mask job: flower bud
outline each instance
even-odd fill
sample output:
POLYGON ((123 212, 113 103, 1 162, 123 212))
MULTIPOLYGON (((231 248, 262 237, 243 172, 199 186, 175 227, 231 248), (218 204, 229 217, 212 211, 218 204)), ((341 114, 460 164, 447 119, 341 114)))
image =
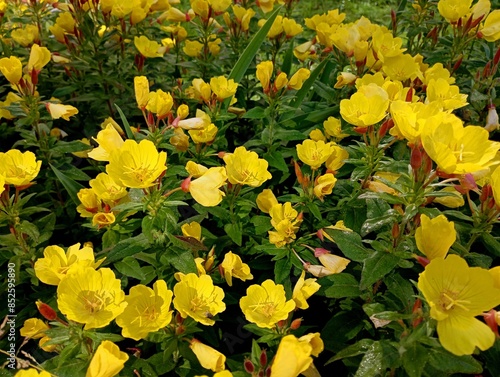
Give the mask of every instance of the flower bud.
POLYGON ((57 314, 53 308, 39 300, 36 303, 38 310, 42 316, 48 320, 52 321, 57 319, 57 314))
MULTIPOLYGON (((261 352, 259 359, 260 364, 263 368, 264 367, 266 366, 268 361, 267 354, 266 350, 264 348, 261 352)), ((279 322, 283 322, 285 321, 281 321, 279 322)))
POLYGON ((251 360, 249 359, 245 359, 244 364, 244 368, 247 373, 251 374, 255 371, 255 367, 251 360))
POLYGON ((293 320, 290 326, 291 331, 292 330, 295 330, 299 328, 303 319, 302 318, 298 318, 294 320, 293 320))

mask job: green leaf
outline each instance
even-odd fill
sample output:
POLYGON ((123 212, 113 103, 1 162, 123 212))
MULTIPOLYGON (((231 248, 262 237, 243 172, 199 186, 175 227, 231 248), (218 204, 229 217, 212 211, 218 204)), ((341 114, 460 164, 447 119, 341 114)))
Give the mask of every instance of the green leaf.
POLYGON ((344 231, 333 229, 324 228, 324 231, 333 238, 334 241, 345 256, 350 259, 354 261, 361 262, 370 256, 370 252, 363 246, 360 235, 354 232, 344 231))
POLYGON ((443 349, 432 349, 430 352, 429 364, 438 370, 448 374, 458 373, 473 374, 480 374, 483 370, 481 364, 469 355, 457 356, 443 349))
POLYGON ((283 157, 282 153, 281 153, 277 151, 273 151, 267 153, 263 156, 268 162, 270 166, 275 168, 283 172, 287 172, 289 171, 289 167, 285 161, 284 157, 283 157))
POLYGON ((326 297, 331 298, 358 297, 361 293, 359 287, 359 283, 354 276, 346 273, 339 273, 341 274, 336 274, 325 277, 324 279, 331 281, 334 284, 327 288, 324 293, 326 297))
POLYGON ((133 132, 132 131, 129 123, 120 107, 116 104, 115 103, 115 107, 116 107, 121 119, 126 133, 129 140, 130 139, 135 140, 135 137, 133 132))
POLYGON ((293 101, 291 102, 290 106, 294 108, 299 108, 303 101, 306 97, 309 92, 311 87, 327 63, 329 59, 325 59, 312 71, 309 78, 304 82, 302 87, 296 94, 293 101))
POLYGON ((265 109, 261 107, 257 106, 249 110, 243 114, 242 118, 249 119, 261 119, 265 117, 265 109))
POLYGON ((394 269, 397 265, 400 259, 400 258, 391 253, 385 252, 376 252, 364 261, 361 278, 360 285, 360 289, 366 289, 394 269))
POLYGON ((383 367, 383 355, 382 348, 379 342, 374 342, 367 351, 364 355, 359 366, 355 374, 355 377, 373 377, 378 376, 381 374, 383 367))
POLYGON ((93 149, 91 148, 93 147, 78 140, 77 140, 69 142, 62 141, 58 141, 56 145, 49 150, 52 152, 66 153, 69 153, 88 150, 93 149))
POLYGON ((352 357, 364 354, 370 350, 374 342, 372 339, 363 339, 352 345, 347 347, 328 360, 325 365, 338 360, 345 358, 352 357))
POLYGON ((274 269, 275 278, 275 282, 278 284, 282 284, 286 279, 290 277, 290 272, 292 267, 292 263, 290 257, 286 257, 276 261, 274 269))
POLYGON ((225 224, 224 229, 226 233, 231 239, 234 242, 239 246, 243 245, 242 244, 242 232, 243 234, 241 223, 239 222, 235 222, 237 223, 233 223, 225 224))
POLYGON ((280 129, 275 132, 274 136, 275 140, 286 141, 301 141, 305 139, 306 137, 302 132, 295 130, 290 130, 280 129))
POLYGON ((176 270, 185 274, 192 273, 197 273, 197 268, 195 263, 194 258, 190 250, 180 250, 176 248, 172 248, 167 256, 168 261, 176 270))
POLYGON ((51 164, 49 164, 52 170, 58 179, 62 184, 68 193, 70 197, 76 206, 80 205, 80 201, 77 195, 80 190, 85 187, 74 180, 70 178, 56 168, 51 164))
POLYGON ((481 240, 484 245, 486 249, 496 256, 500 256, 500 242, 494 237, 489 233, 483 233, 481 236, 481 240))
POLYGON ((108 254, 107 252, 106 259, 103 265, 107 265, 120 260, 126 257, 131 256, 144 250, 148 248, 150 244, 148 240, 144 234, 140 234, 134 237, 123 240, 116 244, 108 254))
MULTIPOLYGON (((254 36, 241 55, 233 68, 230 73, 228 79, 233 79, 237 83, 239 83, 243 77, 256 54, 258 52, 261 45, 266 38, 269 31, 275 19, 281 10, 282 7, 280 6, 273 12, 265 23, 261 28, 254 36)), ((227 107, 230 101, 226 101, 227 107)))
POLYGON ((429 358, 429 353, 427 349, 419 343, 413 342, 406 350, 403 354, 402 357, 403 366, 405 370, 409 377, 420 377, 429 358))
POLYGON ((294 47, 294 39, 289 40, 289 44, 288 48, 285 53, 281 67, 281 71, 287 74, 288 77, 290 77, 290 73, 292 64, 293 57, 294 57, 293 53, 294 47))
POLYGON ((134 278, 138 280, 144 280, 146 277, 142 271, 140 265, 136 259, 132 257, 127 257, 120 261, 115 263, 114 266, 119 272, 126 276, 134 278))

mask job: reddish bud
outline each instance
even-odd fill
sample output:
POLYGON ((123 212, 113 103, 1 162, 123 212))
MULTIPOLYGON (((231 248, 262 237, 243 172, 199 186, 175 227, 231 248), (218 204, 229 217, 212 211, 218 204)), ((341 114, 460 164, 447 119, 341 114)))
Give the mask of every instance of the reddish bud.
POLYGON ((430 262, 430 260, 426 258, 420 256, 416 256, 417 262, 420 264, 425 268, 430 262))
POLYGON ((476 19, 474 19, 470 27, 472 29, 476 27, 483 19, 485 15, 482 15, 476 19))
POLYGON ((191 180, 191 176, 182 181, 181 186, 182 191, 187 193, 189 192, 189 188, 191 180))
POLYGON ((389 118, 384 122, 378 132, 379 137, 382 138, 386 135, 387 131, 393 127, 394 126, 394 122, 392 118, 389 118))
POLYGON ((267 353, 265 349, 264 348, 261 352, 259 359, 260 364, 262 367, 266 367, 268 362, 267 353))
POLYGON ((331 252, 323 248, 316 248, 315 247, 314 252, 315 257, 318 257, 322 255, 328 254, 331 252))
POLYGON ((391 10, 391 21, 392 29, 394 33, 397 31, 397 17, 396 13, 392 8, 391 10))
POLYGON ((459 30, 462 26, 462 18, 458 19, 458 22, 456 24, 458 29, 459 27, 459 30))
POLYGON ((317 235, 319 239, 323 242, 324 240, 323 229, 319 229, 317 232, 317 235))
POLYGON ((266 376, 266 377, 270 377, 271 375, 271 371, 272 373, 271 367, 268 367, 265 372, 266 376))
POLYGON ((294 320, 293 320, 290 326, 291 331, 292 330, 295 330, 299 328, 301 326, 302 318, 298 318, 294 320))
POLYGON ((286 320, 281 320, 277 322, 277 327, 281 329, 286 325, 286 320))
POLYGON ((399 237, 400 231, 399 224, 395 223, 392 228, 391 233, 392 237, 395 239, 397 239, 399 237))
POLYGON ((422 152, 419 146, 414 146, 411 151, 410 162, 410 164, 413 170, 418 170, 422 165, 422 152))
POLYGON ((255 367, 251 360, 247 359, 245 359, 244 364, 244 368, 247 373, 251 374, 255 371, 255 367))
POLYGON ((367 133, 368 129, 367 127, 356 127, 355 126, 354 131, 359 134, 363 134, 367 133))
POLYGON ((417 313, 417 311, 421 310, 422 306, 422 302, 421 302, 420 298, 417 298, 414 304, 412 309, 412 313, 417 313))
POLYGON ((297 221, 301 221, 303 220, 303 216, 304 216, 303 212, 300 212, 297 217, 296 219, 297 221))
POLYGON ((220 158, 223 159, 226 154, 227 153, 223 151, 219 151, 217 155, 219 159, 220 158))
POLYGON ((493 64, 496 65, 500 62, 500 46, 494 56, 493 60, 493 64))
POLYGON ((487 325, 491 328, 491 330, 495 333, 496 337, 499 337, 498 329, 498 325, 496 321, 496 311, 493 309, 486 314, 483 314, 483 316, 487 325))
POLYGON ((491 70, 491 61, 488 61, 488 62, 485 66, 483 70, 482 75, 483 78, 488 78, 486 77, 490 76, 491 70))
POLYGON ((413 99, 413 88, 409 88, 408 92, 407 92, 405 100, 406 102, 410 102, 411 103, 413 99))
POLYGON ((294 169, 297 179, 297 180, 301 185, 305 182, 303 174, 300 168, 300 165, 294 160, 292 160, 292 161, 294 165, 294 169))
POLYGON ((492 194, 492 189, 490 185, 491 184, 488 184, 484 185, 481 192, 480 199, 481 202, 485 202, 492 194))
POLYGON ((56 320, 58 316, 54 309, 49 306, 49 305, 42 302, 43 301, 38 300, 36 303, 38 310, 42 316, 46 319, 50 321, 56 320))
POLYGON ((452 69, 452 73, 457 71, 461 65, 463 60, 463 56, 461 54, 460 57, 455 63, 452 69))

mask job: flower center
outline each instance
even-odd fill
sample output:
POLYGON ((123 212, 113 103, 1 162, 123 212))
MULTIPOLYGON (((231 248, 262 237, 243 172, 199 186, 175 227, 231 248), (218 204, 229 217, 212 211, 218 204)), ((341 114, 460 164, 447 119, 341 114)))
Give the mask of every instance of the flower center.
POLYGON ((100 295, 99 296, 99 292, 91 291, 83 291, 80 296, 80 297, 84 304, 85 309, 92 314, 98 312, 103 309, 106 305, 106 298, 100 295))
POLYGON ((453 310, 456 306, 466 311, 469 311, 465 304, 470 304, 470 301, 466 300, 460 300, 459 298, 460 296, 458 292, 446 290, 441 292, 438 303, 438 306, 444 311, 448 311, 453 310))

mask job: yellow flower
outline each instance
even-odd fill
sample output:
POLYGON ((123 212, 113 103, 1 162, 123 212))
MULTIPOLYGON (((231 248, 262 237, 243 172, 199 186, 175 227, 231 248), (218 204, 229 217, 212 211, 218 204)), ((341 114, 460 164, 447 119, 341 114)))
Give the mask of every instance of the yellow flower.
POLYGON ((107 226, 113 224, 116 220, 116 219, 115 215, 111 212, 99 212, 95 214, 94 214, 92 218, 92 224, 93 226, 97 226, 99 229, 105 226, 107 226))
POLYGON ((121 148, 113 151, 110 155, 110 159, 109 163, 106 167, 106 171, 114 181, 121 184, 126 187, 135 188, 146 188, 155 185, 157 180, 163 172, 167 169, 166 164, 167 155, 165 151, 159 152, 151 141, 147 140, 143 140, 139 143, 133 140, 126 140, 121 148))
POLYGON ((456 239, 456 233, 453 222, 448 221, 444 215, 440 215, 432 219, 423 213, 421 216, 421 225, 416 229, 415 238, 418 250, 421 252, 430 260, 437 258, 444 258, 456 239))
POLYGON ((300 68, 290 79, 288 82, 288 87, 292 89, 297 90, 301 89, 304 81, 308 79, 310 75, 310 70, 305 68, 300 68))
POLYGON ((257 197, 256 199, 256 203, 258 207, 261 211, 265 213, 269 213, 269 212, 274 205, 278 204, 278 202, 275 196, 272 191, 273 190, 268 189, 264 189, 257 197))
POLYGON ((268 13, 272 11, 273 9, 274 4, 275 0, 259 0, 258 3, 258 5, 264 13, 268 13))
POLYGON ((218 205, 226 194, 219 189, 226 183, 227 178, 226 169, 223 167, 212 167, 205 172, 201 177, 190 182, 189 187, 189 191, 195 201, 202 205, 202 206, 209 207, 218 205))
POLYGON ((274 83, 274 87, 275 91, 278 91, 287 86, 288 82, 287 76, 286 73, 282 72, 280 73, 279 73, 275 79, 274 83))
POLYGON ((149 97, 149 82, 146 76, 135 76, 134 79, 134 89, 136 101, 138 106, 141 110, 145 109, 148 103, 149 97))
POLYGON ((281 340, 276 354, 271 365, 271 372, 270 377, 295 377, 304 372, 311 366, 313 361, 311 356, 312 350, 312 346, 307 342, 298 340, 294 335, 287 335, 281 339, 281 340))
POLYGON ((328 173, 318 177, 315 183, 313 191, 315 196, 322 201, 325 196, 331 194, 337 180, 332 173, 328 173))
POLYGON ((51 58, 51 54, 49 50, 45 47, 41 47, 37 44, 34 44, 31 48, 31 50, 27 67, 29 73, 33 70, 39 71, 49 62, 51 58))
POLYGON ((311 140, 316 141, 322 140, 322 141, 326 142, 326 138, 322 131, 318 129, 314 129, 308 135, 311 140))
POLYGON ((493 332, 487 325, 475 318, 476 317, 500 304, 500 289, 494 287, 494 280, 489 271, 478 267, 469 267, 464 259, 456 255, 448 255, 447 259, 438 258, 431 261, 420 275, 418 281, 418 288, 423 294, 430 307, 430 316, 437 320, 437 331, 440 342, 445 349, 456 355, 463 355, 472 354, 476 347, 483 351, 491 347, 495 341, 495 336, 493 332))
POLYGON ((94 190, 88 188, 84 188, 80 189, 77 195, 81 203, 77 208, 77 212, 78 211, 82 217, 93 217, 98 211, 102 210, 102 204, 100 200, 97 196, 94 190))
POLYGON ((147 104, 146 109, 157 115, 158 119, 163 119, 168 116, 170 112, 173 105, 173 99, 170 93, 165 92, 160 89, 155 92, 150 92, 149 95, 147 104))
POLYGON ((268 179, 272 178, 271 174, 267 171, 268 165, 267 161, 259 158, 257 153, 252 151, 247 151, 245 147, 241 146, 236 148, 233 154, 225 154, 223 158, 226 165, 228 179, 230 183, 235 184, 248 185, 252 187, 257 187, 263 184, 268 179))
POLYGON ((318 169, 330 156, 333 152, 333 144, 325 142, 321 140, 317 141, 306 139, 303 143, 296 146, 298 158, 303 162, 308 165, 314 170, 318 169))
POLYGON ((125 363, 129 358, 127 354, 123 352, 121 352, 118 346, 109 340, 103 340, 97 349, 91 361, 86 373, 86 377, 112 377, 117 375, 123 368, 125 363))
POLYGON ((20 330, 20 335, 23 337, 27 337, 33 339, 39 339, 45 337, 45 331, 49 329, 49 326, 43 321, 37 318, 30 318, 24 322, 23 326, 20 330))
POLYGON ((137 49, 144 57, 149 58, 162 57, 166 49, 165 47, 160 45, 158 42, 149 40, 146 36, 137 37, 137 35, 134 39, 134 44, 137 49))
POLYGON ((500 39, 500 27, 499 29, 500 21, 500 10, 498 9, 491 12, 487 17, 483 25, 480 29, 480 33, 485 40, 489 42, 495 42, 500 39))
POLYGON ((452 110, 463 107, 467 105, 467 94, 459 94, 459 87, 455 85, 450 85, 447 80, 441 78, 437 79, 431 79, 428 84, 426 92, 427 94, 426 103, 431 103, 436 102, 445 110, 452 110))
POLYGON ((199 101, 203 101, 207 102, 210 101, 212 92, 211 91, 210 84, 206 83, 203 79, 199 78, 192 79, 192 86, 185 91, 189 98, 193 98, 199 101))
POLYGON ((240 299, 240 306, 245 316, 248 321, 257 324, 259 327, 272 329, 280 320, 286 320, 290 312, 294 310, 295 306, 295 302, 291 300, 286 301, 286 297, 284 287, 280 284, 276 285, 272 280, 268 279, 260 285, 251 285, 246 292, 247 294, 240 299))
POLYGON ((438 11, 447 21, 451 23, 455 23, 461 18, 469 13, 472 2, 472 0, 439 0, 438 5, 438 11))
POLYGON ((332 137, 338 140, 340 140, 350 135, 346 134, 343 134, 342 131, 341 122, 338 118, 332 117, 328 117, 328 119, 323 122, 323 126, 325 131, 325 133, 328 137, 332 137))
POLYGON ((282 24, 283 30, 288 39, 289 38, 290 38, 302 33, 303 29, 301 25, 297 23, 294 19, 290 19, 285 17, 282 20, 282 24))
POLYGON ((7 107, 14 103, 22 101, 22 100, 23 99, 13 92, 9 92, 3 102, 0 102, 0 119, 4 118, 7 119, 14 119, 14 116, 4 107, 7 107))
POLYGON ((271 77, 272 77, 274 67, 272 61, 263 61, 256 66, 256 76, 257 78, 260 82, 262 86, 265 93, 269 90, 271 77))
POLYGON ((47 336, 43 336, 39 341, 39 347, 43 350, 47 352, 53 352, 56 350, 57 346, 54 344, 48 345, 44 345, 52 339, 47 336))
POLYGON ((324 344, 320 336, 320 333, 311 333, 304 335, 299 338, 299 341, 302 342, 308 343, 312 348, 311 355, 315 356, 316 358, 324 349, 324 344))
POLYGON ((110 123, 106 125, 105 129, 100 131, 94 139, 99 145, 99 147, 93 149, 93 150, 87 154, 91 158, 98 161, 109 161, 109 157, 112 152, 122 147, 124 143, 123 139, 113 125, 110 123))
POLYGON ((175 297, 173 301, 175 309, 179 311, 180 315, 184 318, 189 316, 199 323, 210 326, 215 324, 213 317, 226 309, 225 303, 222 301, 224 297, 224 291, 219 287, 213 285, 212 278, 208 275, 201 275, 199 278, 195 273, 190 273, 181 277, 181 281, 174 286, 174 293, 175 297))
POLYGON ((152 289, 144 285, 136 285, 130 289, 129 295, 125 296, 126 308, 116 319, 116 323, 122 328, 122 336, 138 340, 145 337, 151 332, 157 331, 170 323, 172 318, 172 312, 169 307, 172 301, 173 292, 168 289, 164 280, 157 280, 154 284, 152 289))
POLYGON ((95 259, 93 249, 89 247, 80 248, 80 243, 70 246, 65 253, 63 249, 57 245, 47 246, 44 250, 44 257, 37 259, 34 266, 36 277, 45 284, 54 285, 58 285, 60 282, 73 267, 91 267, 96 269, 101 265, 104 260, 104 258, 96 262, 95 259))
POLYGON ((74 33, 76 23, 70 12, 63 12, 61 13, 60 13, 56 20, 56 25, 57 25, 62 28, 66 32, 72 34, 74 33))
POLYGON ((214 372, 219 372, 225 369, 225 364, 226 358, 223 354, 211 347, 202 343, 198 340, 193 338, 191 341, 189 346, 197 358, 201 366, 204 368, 212 370, 214 372))
POLYGON ((433 117, 432 122, 428 122, 422 132, 421 136, 423 147, 427 153, 438 166, 439 170, 449 174, 461 174, 474 173, 487 168, 494 163, 494 159, 500 147, 500 143, 489 140, 489 133, 483 127, 477 126, 470 126, 464 127, 461 121, 451 114, 442 114, 442 117, 433 117))
POLYGON ((194 238, 199 241, 201 241, 201 226, 198 222, 194 221, 190 223, 186 223, 181 226, 181 230, 184 236, 186 237, 190 237, 194 238))
POLYGON ((414 60, 413 56, 406 54, 402 54, 394 57, 389 57, 384 60, 384 63, 382 68, 385 74, 392 80, 404 81, 408 79, 417 77, 421 76, 420 67, 414 60))
POLYGON ((200 177, 208 171, 208 168, 200 164, 198 164, 192 161, 188 161, 186 164, 185 168, 189 175, 195 178, 199 178, 200 177))
POLYGON ((114 272, 108 268, 102 268, 97 271, 89 266, 82 268, 77 268, 61 280, 57 289, 57 301, 59 309, 68 319, 80 323, 85 324, 84 330, 104 327, 124 311, 127 304, 124 300, 125 296, 124 292, 120 289, 120 280, 116 278, 114 272))
POLYGON ((37 25, 28 24, 23 28, 19 28, 11 32, 11 36, 13 40, 24 47, 26 47, 30 45, 34 42, 39 40, 39 34, 37 25))
POLYGON ((62 118, 67 121, 69 121, 71 116, 78 114, 78 109, 73 106, 69 105, 58 104, 50 103, 50 102, 46 104, 46 107, 50 114, 53 120, 54 119, 58 119, 62 118))
POLYGON ((341 72, 337 77, 337 81, 334 87, 338 89, 342 88, 347 85, 352 84, 356 81, 357 77, 357 76, 350 72, 341 72))
POLYGON ((438 103, 423 104, 422 102, 410 103, 400 100, 396 100, 391 103, 390 108, 390 112, 395 126, 390 130, 390 134, 402 138, 404 137, 409 143, 417 143, 420 139, 421 132, 429 118, 436 115, 442 111, 438 103))
POLYGON ((197 57, 201 55, 202 47, 203 49, 203 44, 196 40, 192 41, 187 40, 183 49, 184 53, 190 57, 197 57))
POLYGON ((177 151, 186 152, 189 146, 189 138, 185 133, 182 128, 175 128, 174 130, 174 134, 169 140, 170 144, 174 146, 175 147, 177 151))
POLYGON ((350 262, 350 260, 330 253, 327 249, 317 248, 315 251, 315 256, 319 259, 320 263, 324 266, 326 270, 322 270, 323 275, 321 276, 339 273, 343 271, 347 266, 350 262))
POLYGON ((365 127, 373 125, 379 122, 386 116, 389 103, 388 95, 382 88, 374 84, 367 85, 364 85, 358 89, 358 92, 354 93, 350 99, 343 99, 340 103, 340 114, 344 120, 353 125, 360 127, 365 127))
POLYGON ((315 281, 318 279, 310 278, 305 280, 305 271, 302 271, 301 275, 298 280, 293 289, 292 298, 296 304, 296 308, 301 309, 305 309, 309 308, 309 305, 306 300, 319 290, 321 286, 315 281))
POLYGON ((224 274, 224 277, 229 286, 232 286, 232 276, 244 281, 253 279, 253 275, 250 272, 250 267, 245 263, 243 263, 241 259, 238 255, 234 254, 231 251, 225 254, 223 262, 221 263, 221 267, 224 274))
POLYGON ((52 377, 52 375, 48 372, 43 370, 39 372, 38 370, 33 368, 28 368, 30 369, 22 369, 17 372, 14 376, 15 377, 52 377))
POLYGON ((8 58, 4 58, 0 59, 0 70, 5 77, 11 84, 16 85, 18 84, 22 76, 22 64, 20 60, 16 56, 12 56, 8 58))
POLYGON ((99 173, 96 178, 89 181, 89 185, 100 199, 109 204, 113 204, 119 201, 123 198, 128 195, 126 188, 116 183, 108 174, 104 173, 99 173))
POLYGON ((491 174, 490 179, 490 184, 493 192, 493 196, 498 207, 499 205, 500 207, 500 166, 499 166, 495 168, 491 174))
POLYGON ((248 31, 251 18, 255 15, 255 11, 252 8, 246 9, 238 5, 233 5, 232 8, 234 15, 241 26, 241 30, 244 31, 248 31))
POLYGON ((450 194, 447 196, 442 196, 436 197, 433 201, 434 203, 438 203, 443 205, 449 208, 457 208, 462 207, 465 203, 463 195, 459 192, 453 187, 446 187, 438 192, 444 193, 445 192, 450 194))
POLYGON ((347 150, 346 150, 341 147, 337 145, 333 145, 333 151, 329 158, 327 160, 325 164, 329 172, 336 172, 345 164, 345 160, 349 157, 347 150))
POLYGON ((208 0, 209 3, 212 9, 217 13, 221 13, 223 12, 231 5, 232 1, 233 0, 208 0))
POLYGON ((222 101, 227 98, 232 97, 236 92, 238 85, 233 79, 227 80, 223 75, 218 77, 214 77, 210 79, 210 87, 212 91, 217 97, 217 101, 222 101))
POLYGON ((112 8, 111 14, 116 17, 122 19, 133 11, 134 3, 133 1, 122 2, 124 1, 114 1, 112 8))
POLYGON ((11 184, 17 187, 28 185, 37 177, 41 167, 41 161, 37 161, 34 153, 29 151, 23 153, 16 149, 12 149, 4 153, 0 153, 0 174, 4 176, 6 184, 11 184))
POLYGON ((218 132, 218 128, 212 123, 209 124, 200 129, 195 129, 187 130, 192 139, 194 143, 199 144, 205 143, 210 145, 214 140, 218 132))

